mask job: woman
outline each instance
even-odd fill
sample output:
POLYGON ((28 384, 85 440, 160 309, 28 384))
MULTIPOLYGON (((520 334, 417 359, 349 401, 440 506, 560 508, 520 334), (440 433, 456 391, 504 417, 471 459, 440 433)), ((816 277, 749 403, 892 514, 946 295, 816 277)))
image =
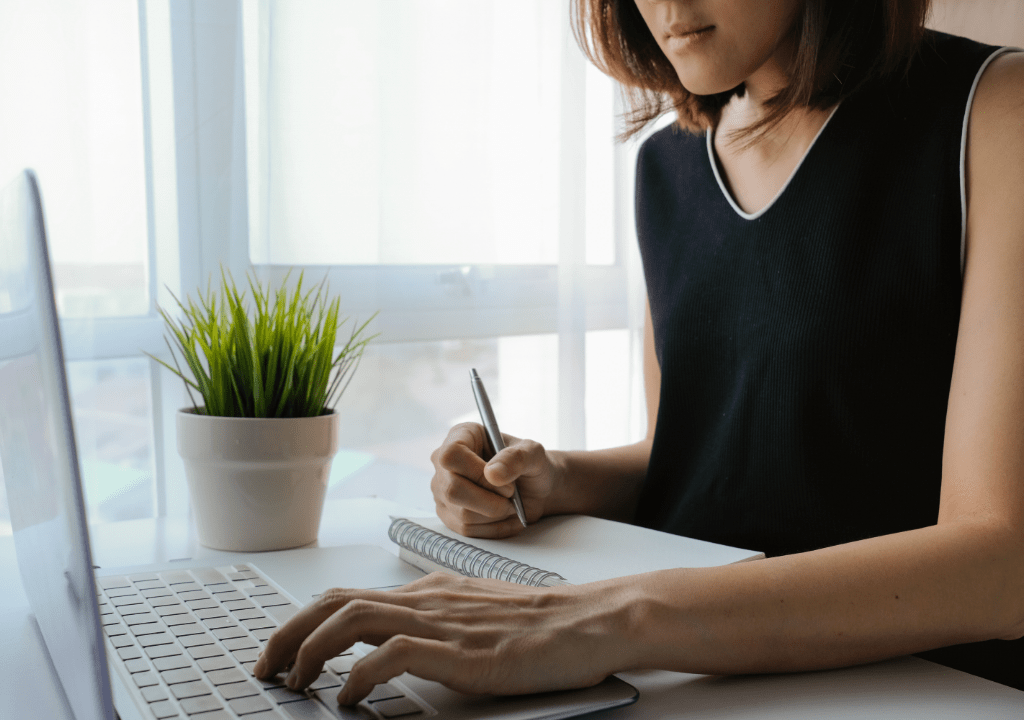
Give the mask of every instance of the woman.
POLYGON ((294 662, 288 685, 304 688, 325 662, 358 639, 381 645, 355 667, 338 700, 354 704, 375 685, 406 671, 470 692, 516 693, 590 685, 619 670, 646 668, 725 674, 796 671, 844 666, 941 648, 939 660, 1024 688, 1024 483, 1024 187, 1024 55, 922 30, 928 0, 703 0, 576 0, 585 46, 600 67, 633 90, 633 132, 659 113, 667 95, 684 130, 663 129, 644 143, 637 170, 637 219, 650 303, 644 353, 650 436, 634 446, 591 452, 557 452, 511 437, 507 449, 485 463, 483 430, 475 423, 455 427, 434 455, 437 513, 450 527, 468 536, 504 537, 519 530, 509 496, 517 482, 529 520, 569 511, 618 518, 681 534, 766 551, 765 561, 709 569, 681 569, 574 587, 545 589, 431 576, 395 592, 331 591, 275 633, 256 669, 264 677, 294 662))

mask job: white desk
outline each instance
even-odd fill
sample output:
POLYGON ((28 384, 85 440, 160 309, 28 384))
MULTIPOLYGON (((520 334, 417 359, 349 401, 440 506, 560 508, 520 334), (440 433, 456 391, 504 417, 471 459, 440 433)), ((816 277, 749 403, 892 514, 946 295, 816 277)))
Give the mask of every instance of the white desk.
MULTIPOLYGON (((909 657, 872 665, 827 672, 741 677, 712 677, 663 672, 624 673, 620 676, 640 689, 640 699, 635 705, 591 717, 627 720, 670 718, 734 719, 857 718, 885 719, 1002 718, 1018 720, 1024 716, 1024 693, 915 658, 909 657)), ((0 538, 0 667, 0 718, 14 720, 59 720, 72 717, 52 672, 20 582, 11 538, 0 538)), ((111 524, 94 529, 93 538, 94 562, 105 567, 161 562, 186 557, 214 559, 231 555, 199 547, 192 530, 182 523, 144 520, 111 524)), ((321 547, 366 542, 397 552, 387 538, 388 514, 423 514, 423 511, 378 499, 328 501, 318 543, 321 547)))

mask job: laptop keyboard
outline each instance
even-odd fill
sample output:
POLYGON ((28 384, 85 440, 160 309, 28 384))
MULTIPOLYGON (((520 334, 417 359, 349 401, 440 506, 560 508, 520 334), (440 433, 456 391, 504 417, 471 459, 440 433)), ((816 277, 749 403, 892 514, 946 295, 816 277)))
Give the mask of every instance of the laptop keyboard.
POLYGON ((283 674, 264 682, 251 675, 258 655, 275 629, 299 610, 268 580, 247 565, 234 565, 225 567, 197 568, 97 578, 100 618, 111 656, 118 656, 155 719, 184 718, 191 720, 309 720, 387 718, 421 719, 436 713, 393 682, 377 686, 368 698, 353 708, 339 706, 336 698, 359 654, 348 651, 327 662, 319 678, 305 691, 297 692, 285 687, 283 674))

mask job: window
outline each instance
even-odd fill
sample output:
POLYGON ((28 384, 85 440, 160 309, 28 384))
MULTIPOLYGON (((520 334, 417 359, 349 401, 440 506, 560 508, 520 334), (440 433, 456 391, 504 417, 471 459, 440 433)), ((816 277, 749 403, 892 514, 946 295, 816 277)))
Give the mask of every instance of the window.
MULTIPOLYGON (((189 403, 180 382, 144 354, 167 355, 156 306, 173 307, 172 294, 189 294, 223 266, 239 277, 252 267, 263 280, 280 281, 293 265, 315 279, 326 275, 348 314, 360 320, 379 310, 373 329, 380 332, 338 408, 343 418, 342 450, 333 465, 331 494, 390 496, 429 509, 429 454, 454 422, 477 419, 467 372, 473 366, 485 376, 504 430, 558 447, 595 447, 632 441, 644 432, 639 377, 640 270, 632 236, 632 174, 635 146, 613 144, 616 93, 610 81, 588 66, 569 32, 567 4, 540 0, 438 0, 358 2, 354 0, 175 2, 168 0, 107 0, 102 3, 41 0, 0 4, 0 94, 25 112, 0 114, 0 180, 33 166, 40 178, 52 245, 59 308, 91 522, 188 513, 188 495, 175 442, 175 412, 189 403)), ((6 509, 0 493, 0 533, 6 509)))

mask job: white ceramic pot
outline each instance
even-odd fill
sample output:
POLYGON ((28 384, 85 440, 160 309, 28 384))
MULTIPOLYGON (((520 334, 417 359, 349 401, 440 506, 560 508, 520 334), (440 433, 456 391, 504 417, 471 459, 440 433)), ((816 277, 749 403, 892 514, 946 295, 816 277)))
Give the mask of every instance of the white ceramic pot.
POLYGON ((195 414, 190 407, 177 413, 177 438, 179 454, 183 457, 200 544, 213 549, 250 552, 286 549, 310 544, 317 539, 331 462, 338 449, 338 416, 333 413, 310 418, 262 419, 219 417, 195 414))

